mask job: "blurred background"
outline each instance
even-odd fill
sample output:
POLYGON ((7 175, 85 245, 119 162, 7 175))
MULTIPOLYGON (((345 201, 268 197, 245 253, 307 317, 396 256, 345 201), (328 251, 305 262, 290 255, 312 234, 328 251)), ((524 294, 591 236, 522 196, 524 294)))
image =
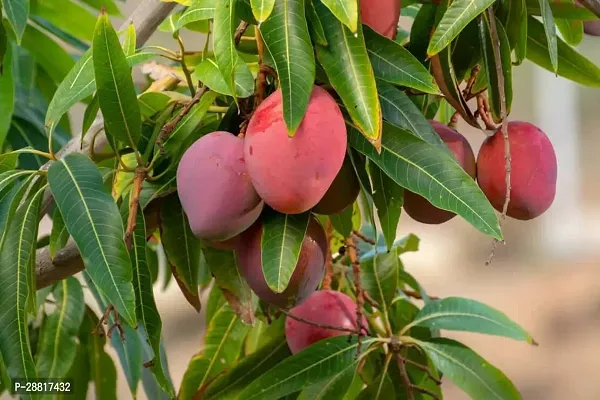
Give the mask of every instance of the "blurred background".
MULTIPOLYGON (((526 400, 600 399, 600 382, 597 378, 600 363, 600 226, 600 90, 587 88, 560 78, 526 61, 514 70, 514 98, 510 120, 526 120, 539 126, 550 138, 556 151, 559 165, 557 194, 552 208, 539 218, 528 222, 507 219, 503 227, 506 245, 499 245, 493 263, 485 266, 492 244, 491 240, 459 218, 438 226, 419 225, 404 214, 401 219, 397 235, 415 234, 421 238, 420 252, 403 255, 404 265, 432 295, 470 297, 499 309, 530 331, 540 345, 535 347, 505 339, 471 334, 453 334, 502 370, 514 381, 526 400)), ((163 321, 163 329, 171 375, 177 387, 192 355, 202 349, 204 316, 196 313, 179 292, 175 283, 164 292, 157 290, 156 299, 163 321)), ((600 65, 600 37, 585 37, 578 50, 596 63, 600 65)), ((486 135, 460 123, 458 129, 467 137, 476 154, 486 135)), ((183 35, 187 50, 200 50, 204 42, 202 35, 188 32, 183 35)), ((157 32, 148 43, 176 49, 176 44, 168 33, 157 32)), ((447 400, 459 400, 468 398, 449 383, 445 383, 447 400)), ((119 371, 119 398, 129 398, 130 394, 124 375, 119 371)), ((139 4, 140 0, 129 0, 119 4, 125 17, 139 4)), ((84 108, 76 106, 71 113, 71 123, 80 127, 84 108)), ((139 67, 135 77, 141 85, 146 81, 139 67)), ((49 233, 51 227, 45 222, 39 236, 49 233)), ((118 27, 123 19, 114 18, 113 23, 118 27)), ((141 389, 138 398, 146 399, 141 389)))

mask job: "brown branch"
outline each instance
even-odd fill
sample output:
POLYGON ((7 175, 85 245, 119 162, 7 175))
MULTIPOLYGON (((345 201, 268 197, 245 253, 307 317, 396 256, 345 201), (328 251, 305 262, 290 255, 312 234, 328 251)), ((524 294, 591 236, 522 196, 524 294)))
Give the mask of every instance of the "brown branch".
POLYGON ((181 110, 173 120, 163 126, 157 138, 156 143, 159 148, 161 153, 164 151, 162 145, 185 115, 189 113, 192 107, 199 102, 202 96, 209 90, 207 86, 202 86, 196 93, 189 103, 181 110))
POLYGON ((356 230, 353 230, 352 233, 354 235, 363 241, 367 243, 375 246, 376 244, 377 243, 373 240, 364 235, 360 232, 356 230))
POLYGON ((405 360, 397 354, 396 358, 402 381, 406 391, 407 396, 407 400, 415 400, 415 398, 413 390, 413 386, 407 373, 405 360))
POLYGON ((599 18, 600 18, 600 1, 598 0, 578 0, 578 2, 582 4, 586 8, 594 14, 599 18))
POLYGON ((430 368, 415 361, 403 357, 399 354, 397 354, 397 357, 401 358, 402 360, 405 364, 409 364, 422 371, 426 373, 431 380, 438 386, 442 384, 441 380, 434 376, 430 368))
POLYGON ((245 21, 241 21, 236 30, 234 34, 234 39, 236 46, 240 43, 242 37, 247 29, 249 25, 249 23, 245 21))
POLYGON ((336 330, 337 331, 346 332, 359 335, 361 331, 358 329, 352 329, 336 326, 318 323, 314 321, 308 320, 294 315, 289 312, 282 309, 279 309, 280 312, 289 317, 297 321, 310 325, 326 329, 336 330))
POLYGON ((439 396, 433 392, 426 388, 416 385, 411 384, 411 389, 427 395, 431 397, 432 399, 437 400, 441 400, 439 396))
POLYGON ((358 342, 357 351, 360 355, 361 343, 361 337, 363 334, 362 328, 367 331, 363 324, 364 294, 364 290, 362 287, 360 277, 360 264, 359 262, 360 256, 358 248, 352 235, 346 239, 346 245, 353 270, 353 275, 355 288, 356 302, 357 307, 356 312, 356 325, 358 332, 357 336, 358 342))
MULTIPOLYGON (((505 85, 500 52, 500 42, 497 30, 495 15, 493 10, 490 6, 487 11, 489 16, 490 32, 493 42, 493 48, 496 67, 496 71, 498 79, 498 87, 500 95, 500 115, 502 122, 501 129, 504 141, 505 167, 505 182, 506 190, 502 213, 499 223, 500 227, 505 220, 510 200, 511 186, 511 161, 510 144, 508 135, 507 124, 506 95, 504 89, 505 85)), ((486 263, 487 266, 492 262, 498 241, 495 237, 492 244, 492 249, 486 263)))
POLYGON ((136 227, 136 220, 139 204, 140 194, 142 189, 142 185, 145 179, 147 173, 145 169, 138 167, 136 169, 131 191, 129 209, 129 213, 127 227, 124 236, 124 238, 128 251, 131 250, 133 233, 136 227))
POLYGON ((254 108, 258 107, 263 100, 265 99, 266 95, 265 95, 267 83, 267 72, 263 69, 263 65, 264 43, 259 29, 255 29, 255 35, 257 46, 259 70, 257 77, 256 89, 255 98, 254 108))
POLYGON ((475 83, 480 72, 481 68, 479 64, 476 64, 471 70, 470 76, 466 86, 464 90, 463 91, 463 95, 466 99, 471 98, 472 94, 472 89, 475 83))
POLYGON ((331 222, 328 218, 326 226, 326 238, 327 250, 325 264, 325 275, 322 282, 322 290, 331 290, 331 284, 333 272, 332 265, 332 257, 330 248, 331 244, 331 240, 333 235, 333 227, 331 222))
POLYGON ((477 95, 477 109, 476 114, 481 118, 485 125, 487 130, 494 130, 498 129, 498 125, 494 121, 490 111, 489 101, 485 92, 483 92, 477 95))
MULTIPOLYGON (((411 290, 406 289, 402 289, 402 291, 406 296, 421 300, 423 299, 423 297, 419 292, 411 290)), ((435 296, 429 296, 429 299, 434 300, 439 300, 439 297, 435 296)))

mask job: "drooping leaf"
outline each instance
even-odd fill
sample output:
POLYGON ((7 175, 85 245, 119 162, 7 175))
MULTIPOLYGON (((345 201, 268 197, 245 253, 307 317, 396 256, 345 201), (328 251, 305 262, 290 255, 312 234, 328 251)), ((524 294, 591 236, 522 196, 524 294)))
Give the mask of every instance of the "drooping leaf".
POLYGON ((30 8, 29 0, 2 0, 7 19, 16 36, 17 42, 19 45, 20 43, 27 24, 27 20, 29 16, 29 6, 30 8))
POLYGON ((315 78, 315 70, 314 53, 305 16, 305 0, 277 0, 272 13, 260 26, 260 32, 264 41, 265 48, 274 62, 278 74, 279 86, 282 91, 283 107, 283 115, 290 137, 294 134, 305 114, 312 91, 315 78))
POLYGON ((66 244, 69 238, 69 234, 67 230, 60 210, 57 207, 52 214, 52 222, 53 222, 51 231, 49 247, 50 255, 53 259, 58 250, 62 249, 66 244))
POLYGON ((40 17, 44 19, 63 31, 77 38, 87 41, 91 41, 93 36, 93 27, 95 23, 95 16, 84 7, 70 0, 54 0, 50 1, 40 0, 31 0, 30 10, 30 14, 40 17))
POLYGON ((236 11, 236 0, 216 0, 214 17, 213 40, 213 44, 216 61, 220 71, 232 93, 239 94, 253 91, 253 85, 248 87, 244 86, 238 89, 238 85, 242 84, 246 85, 250 80, 248 79, 251 73, 246 64, 242 62, 236 48, 233 36, 236 26, 234 26, 236 19, 235 15, 236 11))
POLYGON ((227 303, 223 304, 208 324, 207 332, 205 338, 205 344, 203 353, 192 357, 183 378, 179 394, 179 398, 183 400, 191 399, 193 395, 212 379, 217 376, 225 369, 231 367, 237 358, 241 349, 244 338, 248 330, 248 326, 244 325, 227 303))
POLYGON ((493 4, 494 0, 454 0, 445 11, 431 38, 427 51, 428 57, 432 57, 448 46, 468 24, 486 9, 493 4))
POLYGON ((205 20, 209 19, 214 18, 215 10, 215 0, 195 0, 181 15, 175 24, 174 30, 178 30, 185 26, 194 22, 205 20))
MULTIPOLYGON (((293 356, 286 359, 274 368, 268 371, 246 387, 239 396, 240 399, 250 400, 255 399, 267 400, 276 399, 295 392, 309 386, 323 381, 345 370, 352 364, 358 363, 357 354, 357 341, 355 337, 349 340, 348 336, 338 336, 320 341, 293 356)), ((365 339, 362 344, 361 349, 365 349, 372 343, 372 339, 365 339)))
POLYGON ((479 36, 483 52, 483 56, 486 66, 488 82, 488 96, 493 119, 498 122, 502 120, 501 109, 501 103, 504 98, 506 116, 510 113, 513 95, 512 86, 512 66, 510 46, 506 33, 501 23, 497 18, 493 22, 488 15, 483 15, 479 21, 479 36), (500 82, 498 77, 497 68, 498 67, 495 54, 498 51, 500 65, 502 72, 504 85, 500 89, 500 82))
POLYGON ((163 198, 176 191, 177 188, 176 183, 176 177, 172 176, 173 177, 167 177, 160 179, 156 181, 144 181, 140 195, 140 204, 143 209, 154 200, 159 198, 163 198))
POLYGON ((286 289, 297 264, 305 234, 309 223, 310 213, 294 214, 282 214, 273 210, 269 210, 263 217, 262 225, 261 250, 262 270, 267 284, 275 293, 281 293, 286 289))
POLYGON ((15 86, 13 76, 13 63, 11 46, 8 46, 4 55, 4 62, 0 63, 2 74, 0 74, 0 93, 3 93, 0 97, 0 149, 3 149, 4 142, 10 128, 13 113, 14 105, 15 86))
POLYGON ((446 338, 435 338, 426 342, 414 340, 429 356, 435 365, 440 371, 474 400, 488 400, 492 399, 505 400, 518 400, 522 398, 512 382, 499 370, 472 350, 460 343, 446 338))
POLYGON ((395 240, 397 228, 400 219, 401 211, 404 199, 404 189, 395 182, 388 176, 376 165, 369 165, 369 171, 373 185, 373 198, 377 211, 383 234, 388 249, 390 251, 395 240))
POLYGON ((556 26, 564 39, 568 44, 572 46, 576 46, 580 44, 583 39, 584 33, 584 26, 583 21, 563 19, 555 18, 555 22, 556 26))
POLYGON ((256 352, 249 356, 247 356, 224 376, 218 379, 210 386, 206 393, 206 399, 224 400, 229 399, 235 399, 237 394, 259 377, 265 372, 276 366, 280 362, 291 355, 286 341, 280 339, 277 341, 273 341, 256 352))
POLYGON ((199 312, 200 306, 200 301, 198 296, 200 259, 201 245, 199 239, 196 238, 191 229, 187 218, 178 197, 173 195, 164 200, 161 210, 161 240, 167 256, 168 261, 174 270, 174 275, 178 282, 182 284, 193 300, 191 303, 199 312))
POLYGON ((427 49, 433 28, 434 28, 436 21, 436 16, 438 5, 430 3, 424 3, 421 7, 416 16, 411 27, 409 45, 409 51, 421 62, 426 63, 427 58, 427 49))
POLYGON ((415 318, 409 326, 424 326, 437 329, 466 331, 506 337, 527 342, 531 344, 535 343, 531 335, 517 324, 508 318, 505 314, 477 301, 463 298, 451 297, 441 300, 432 301, 425 306, 415 318))
POLYGON ((128 325, 123 325, 123 332, 124 339, 118 334, 111 335, 110 340, 112 347, 116 352, 127 381, 133 399, 137 397, 139 382, 141 378, 142 370, 142 345, 140 339, 136 330, 128 325))
POLYGON ((82 139, 88 131, 92 125, 97 116, 100 109, 100 105, 98 96, 94 95, 91 101, 86 108, 84 112, 84 116, 82 124, 82 139))
POLYGON ((376 78, 381 79, 392 84, 412 88, 427 93, 438 94, 439 90, 432 75, 428 71, 411 53, 398 43, 390 39, 379 34, 369 27, 364 24, 363 29, 366 46, 374 73, 376 78))
POLYGON ((14 171, 10 171, 0 174, 0 249, 1 251, 4 247, 11 223, 22 198, 26 191, 31 181, 32 177, 27 171, 22 171, 16 170, 14 171), (23 180, 18 178, 24 175, 30 175, 29 179, 23 180))
POLYGON ((378 79, 377 86, 382 110, 383 118, 388 122, 400 128, 407 130, 416 136, 431 144, 443 149, 448 149, 436 132, 434 131, 432 126, 406 94, 402 91, 392 85, 378 79))
MULTIPOLYGON (((149 399, 158 400, 168 400, 173 399, 174 395, 170 395, 161 388, 157 381, 155 376, 150 372, 153 368, 142 368, 142 382, 145 394, 149 399)), ((169 373, 169 368, 164 345, 164 341, 161 341, 159 352, 159 356, 155 356, 154 353, 149 346, 144 346, 144 358, 147 359, 154 357, 160 357, 160 361, 164 368, 165 376, 170 387, 172 387, 173 383, 169 373)), ((141 326, 138 330, 141 338, 145 339, 146 333, 141 326)))
POLYGON ((131 70, 116 33, 106 14, 101 14, 96 25, 94 35, 92 56, 99 103, 104 117, 106 133, 116 140, 124 142, 136 149, 137 143, 141 135, 141 115, 131 74, 131 70))
POLYGON ((223 295, 231 307, 237 314, 244 324, 250 325, 254 325, 255 321, 254 314, 254 307, 252 297, 252 293, 247 283, 240 274, 237 263, 235 253, 231 251, 218 250, 207 246, 202 251, 212 275, 215 279, 215 285, 221 290, 223 295))
POLYGON ((132 268, 123 237, 124 231, 118 208, 109 193, 105 190, 100 172, 90 159, 82 154, 72 153, 54 163, 48 171, 48 178, 55 201, 63 217, 67 230, 74 240, 81 254, 88 273, 107 299, 131 326, 136 326, 134 293, 132 283, 132 268))
POLYGON ((125 33, 125 37, 123 41, 123 45, 122 45, 124 53, 126 57, 134 55, 136 50, 136 32, 135 27, 132 22, 126 29, 125 33))
POLYGON ((351 160, 361 189, 360 196, 362 196, 363 203, 362 203, 365 208, 366 215, 361 215, 361 218, 370 222, 371 226, 375 226, 375 214, 374 203, 372 195, 373 191, 369 178, 367 170, 367 162, 366 157, 349 147, 347 154, 351 160))
POLYGON ((517 66, 525 59, 527 50, 527 13, 526 0, 502 0, 498 15, 503 24, 511 47, 515 52, 517 66))
POLYGON ((260 24, 269 18, 273 10, 275 4, 275 0, 250 0, 251 8, 252 8, 252 12, 257 22, 260 24))
MULTIPOLYGON (((327 46, 328 44, 320 17, 319 16, 316 11, 314 3, 315 0, 305 0, 306 10, 306 16, 309 30, 311 37, 315 43, 323 46, 327 46)), ((316 70, 319 70, 320 66, 316 65, 316 70)))
MULTIPOLYGON (((575 50, 566 44, 562 39, 558 38, 558 75, 583 85, 596 87, 600 87, 600 68, 575 50)), ((553 71, 552 63, 548 51, 548 43, 545 34, 543 24, 534 18, 529 16, 528 23, 527 58, 536 64, 550 71, 553 71)))
MULTIPOLYGON (((76 343, 75 357, 70 369, 64 377, 72 382, 71 392, 56 395, 55 400, 86 400, 89 386, 90 376, 90 364, 88 348, 86 339, 83 339, 80 333, 80 343, 76 343)), ((85 332, 86 336, 90 332, 85 332)))
MULTIPOLYGON (((558 18, 580 20, 595 20, 599 18, 592 12, 578 3, 570 2, 550 2, 550 8, 555 19, 558 18)), ((542 14, 540 6, 539 0, 525 0, 528 14, 534 16, 539 16, 542 14)))
POLYGON ((547 41, 547 48, 552 67, 553 72, 557 72, 558 66, 558 47, 557 42, 556 27, 553 16, 552 11, 550 7, 549 0, 539 0, 540 7, 542 19, 547 41))
POLYGON ((349 127, 349 141, 354 148, 365 155, 376 164, 399 185, 425 197, 436 207, 455 212, 460 215, 482 232, 497 238, 502 237, 497 216, 489 202, 481 190, 474 181, 456 162, 449 154, 411 134, 406 131, 388 124, 384 124, 386 133, 383 137, 381 154, 377 154, 356 129, 349 127))
POLYGON ((140 206, 136 216, 136 224, 132 239, 132 247, 130 251, 130 255, 133 271, 133 285, 136 301, 136 306, 135 310, 138 321, 142 326, 146 335, 146 339, 153 353, 153 358, 144 361, 149 362, 148 369, 151 371, 160 387, 172 397, 175 395, 174 390, 166 375, 160 357, 160 350, 162 323, 156 304, 154 297, 152 280, 147 259, 146 232, 146 226, 143 211, 140 206))
POLYGON ((331 222, 334 229, 344 238, 349 237, 353 229, 353 223, 352 218, 354 211, 354 206, 352 207, 348 207, 343 211, 329 216, 331 222))
POLYGON ((6 367, 8 375, 11 379, 19 378, 36 379, 36 371, 30 346, 27 319, 28 302, 36 300, 30 298, 30 289, 34 283, 32 279, 33 273, 31 259, 35 251, 38 227, 38 216, 44 187, 29 198, 18 208, 15 217, 17 223, 10 224, 6 237, 6 242, 0 254, 0 281, 4 287, 0 292, 0 302, 3 306, 0 312, 0 353, 6 367))
POLYGON ((46 317, 42 330, 42 340, 38 347, 36 359, 37 375, 42 378, 65 378, 75 360, 77 349, 76 339, 84 316, 85 307, 82 287, 78 280, 72 276, 59 282, 53 292, 54 297, 57 308, 55 312, 46 317))
POLYGON ((337 19, 320 1, 316 1, 315 8, 321 20, 328 44, 327 48, 318 44, 316 48, 317 57, 332 85, 342 100, 347 109, 350 116, 360 131, 376 149, 380 149, 381 135, 381 108, 379 102, 374 74, 366 48, 361 25, 360 24, 355 35, 337 19))

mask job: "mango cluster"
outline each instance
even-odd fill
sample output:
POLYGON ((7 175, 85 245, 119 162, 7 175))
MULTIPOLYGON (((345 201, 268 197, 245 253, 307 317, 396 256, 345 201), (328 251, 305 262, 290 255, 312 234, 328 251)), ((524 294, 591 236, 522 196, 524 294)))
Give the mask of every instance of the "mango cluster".
MULTIPOLYGON (((557 176, 557 161, 553 146, 545 133, 529 122, 512 121, 507 123, 508 141, 510 145, 511 169, 511 185, 510 198, 507 215, 517 220, 529 220, 539 216, 549 209, 555 197, 557 176)), ((500 128, 486 139, 482 145, 476 159, 473 150, 465 137, 455 130, 436 121, 430 121, 434 130, 451 151, 459 165, 476 181, 496 211, 502 212, 506 196, 506 158, 504 138, 500 128)), ((425 224, 439 224, 454 218, 454 213, 434 207, 429 201, 417 194, 405 191, 404 211, 414 219, 425 224)))

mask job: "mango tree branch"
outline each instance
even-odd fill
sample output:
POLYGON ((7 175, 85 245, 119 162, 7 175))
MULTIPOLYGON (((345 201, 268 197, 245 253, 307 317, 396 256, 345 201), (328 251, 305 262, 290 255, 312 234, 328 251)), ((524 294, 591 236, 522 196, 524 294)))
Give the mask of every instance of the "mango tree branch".
MULTIPOLYGON (((59 251, 52 260, 48 248, 39 249, 36 254, 36 280, 38 289, 80 272, 84 267, 80 254, 74 242, 70 240, 65 248, 59 251)), ((177 4, 173 2, 163 2, 159 0, 144 0, 123 23, 120 29, 125 29, 132 23, 136 29, 137 43, 138 48, 143 46, 161 23, 169 15, 177 4)), ((68 154, 76 152, 89 154, 90 144, 89 139, 82 139, 82 132, 71 139, 57 154, 57 158, 63 157, 68 154)), ((47 214, 51 207, 53 200, 51 191, 47 189, 44 195, 41 215, 47 214)), ((104 133, 100 133, 95 141, 95 150, 101 151, 107 144, 107 139, 104 133)), ((103 118, 100 114, 90 129, 94 131, 102 128, 104 124, 103 118)), ((50 162, 43 165, 40 169, 46 170, 51 166, 50 162)))

